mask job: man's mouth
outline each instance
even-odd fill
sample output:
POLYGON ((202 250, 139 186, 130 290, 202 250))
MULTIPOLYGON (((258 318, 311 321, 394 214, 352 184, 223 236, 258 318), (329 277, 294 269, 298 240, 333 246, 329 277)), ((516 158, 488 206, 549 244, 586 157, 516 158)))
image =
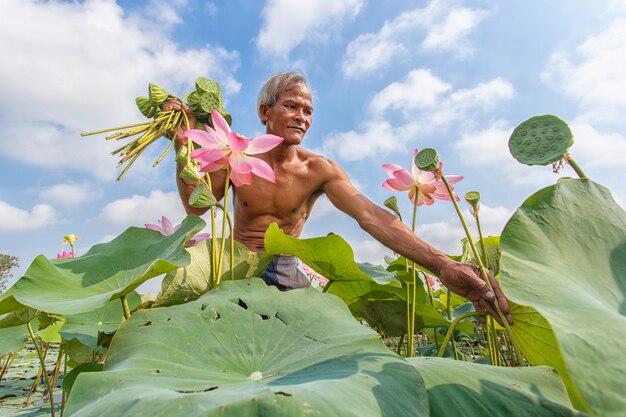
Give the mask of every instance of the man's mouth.
POLYGON ((288 126, 288 128, 294 129, 299 131, 303 133, 305 133, 304 129, 300 127, 294 126, 288 126))

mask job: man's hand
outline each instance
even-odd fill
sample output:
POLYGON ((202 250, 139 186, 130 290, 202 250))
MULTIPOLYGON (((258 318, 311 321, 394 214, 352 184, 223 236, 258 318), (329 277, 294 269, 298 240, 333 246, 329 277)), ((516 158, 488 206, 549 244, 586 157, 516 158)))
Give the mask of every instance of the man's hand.
MULTIPOLYGON (((451 261, 443 266, 440 271, 439 279, 449 290, 470 300, 474 305, 476 311, 487 311, 501 326, 503 324, 493 304, 493 300, 497 300, 501 311, 509 324, 513 324, 512 318, 509 312, 508 302, 499 285, 489 270, 488 275, 493 288, 493 292, 481 277, 480 267, 470 264, 451 261)), ((481 323, 485 322, 484 317, 478 317, 481 323)))
MULTIPOLYGON (((166 102, 164 103, 162 108, 164 112, 174 110, 183 110, 185 113, 189 122, 189 129, 196 129, 197 120, 191 109, 185 103, 181 101, 176 97, 170 96, 166 102)), ((185 127, 184 126, 177 132, 171 131, 167 134, 172 138, 176 137, 176 148, 181 145, 186 145, 188 139, 182 135, 182 132, 185 127)))

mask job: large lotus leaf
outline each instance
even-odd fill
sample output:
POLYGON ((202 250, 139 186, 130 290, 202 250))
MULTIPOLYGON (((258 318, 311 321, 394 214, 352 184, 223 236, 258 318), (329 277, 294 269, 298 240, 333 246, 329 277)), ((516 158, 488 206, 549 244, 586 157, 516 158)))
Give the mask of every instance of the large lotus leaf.
POLYGON ((26 343, 29 338, 29 332, 26 326, 24 324, 11 327, 0 328, 0 357, 6 354, 18 351, 25 347, 26 343))
POLYGON ((332 282, 351 281, 373 281, 382 285, 393 283, 400 285, 394 273, 385 273, 383 268, 375 268, 370 264, 358 265, 354 259, 354 252, 348 243, 338 235, 333 234, 323 237, 304 239, 296 239, 284 233, 276 223, 272 223, 267 230, 265 236, 265 250, 271 254, 289 254, 294 255, 317 272, 332 282))
POLYGON ((588 410, 577 389, 570 377, 553 331, 550 325, 546 320, 538 311, 531 307, 519 305, 511 301, 510 304, 510 311, 515 324, 511 329, 520 347, 529 363, 535 366, 542 365, 546 365, 555 369, 563 379, 573 405, 578 409, 588 411, 588 410))
POLYGON ((423 384, 417 371, 383 345, 375 332, 357 323, 341 300, 311 288, 282 292, 258 279, 225 282, 193 302, 170 307, 139 311, 119 329, 112 342, 103 372, 78 375, 67 405, 67 415, 75 417, 111 415, 138 416, 260 416, 283 417, 306 416, 428 416, 428 409, 423 384))
POLYGON ((572 408, 562 382, 554 371, 548 367, 511 368, 499 367, 433 357, 413 357, 406 360, 418 370, 424 379, 428 393, 431 417, 508 417, 515 416, 552 417, 585 416, 572 408))
POLYGON ((26 272, 7 293, 0 296, 0 314, 16 309, 16 302, 43 311, 67 315, 85 312, 101 307, 111 300, 129 293, 147 280, 188 264, 189 256, 183 247, 185 242, 205 226, 204 221, 196 216, 188 216, 177 231, 170 236, 164 236, 157 232, 143 228, 131 227, 110 242, 95 245, 84 255, 77 258, 55 259, 50 260, 41 255, 36 258, 26 272))
MULTIPOLYGON (((103 350, 97 345, 98 333, 103 332, 109 333, 117 330, 121 323, 124 315, 122 304, 120 300, 116 299, 110 301, 106 304, 98 309, 65 317, 65 324, 60 332, 61 336, 67 341, 75 339, 94 350, 103 350)), ((126 296, 130 311, 141 304, 141 297, 134 291, 126 296)))
POLYGON ((533 307, 545 318, 552 328, 571 378, 592 413, 599 416, 622 416, 626 407, 626 391, 623 384, 626 371, 626 213, 615 202, 607 189, 589 180, 570 179, 546 188, 529 197, 508 222, 501 236, 501 281, 507 296, 517 303, 533 307))
MULTIPOLYGON (((191 261, 188 266, 169 272, 163 280, 160 292, 154 302, 153 307, 159 307, 179 304, 194 300, 211 289, 211 274, 210 270, 211 260, 211 240, 205 240, 187 249, 191 257, 191 261)), ((242 279, 259 276, 273 258, 273 256, 261 253, 251 252, 244 244, 234 241, 234 279, 242 279)), ((226 241, 222 268, 221 281, 230 280, 230 244, 226 241)), ((217 239, 217 245, 219 249, 221 239, 217 239)))
MULTIPOLYGON (((347 282, 336 282, 330 287, 328 292, 338 296, 348 305, 353 315, 359 319, 366 320, 372 328, 383 331, 391 336, 399 336, 406 333, 406 288, 399 288, 389 285, 382 285, 369 281, 349 281, 347 282)), ((425 289, 419 284, 416 289, 416 312, 415 327, 417 331, 424 328, 437 327, 448 327, 450 323, 442 317, 440 313, 427 302, 425 289)), ((456 328, 470 332, 474 330, 470 322, 461 322, 456 328)))

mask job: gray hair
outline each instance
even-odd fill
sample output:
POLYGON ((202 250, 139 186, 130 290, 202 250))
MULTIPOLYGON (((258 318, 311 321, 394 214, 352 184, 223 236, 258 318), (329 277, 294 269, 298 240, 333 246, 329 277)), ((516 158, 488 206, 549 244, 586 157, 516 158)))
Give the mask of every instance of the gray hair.
POLYGON ((299 71, 288 71, 277 73, 269 77, 264 83, 259 93, 257 101, 257 114, 262 124, 265 125, 265 123, 262 119, 260 109, 261 104, 265 104, 271 107, 275 104, 280 94, 281 93, 295 85, 300 84, 304 85, 309 91, 311 90, 304 74, 299 71))

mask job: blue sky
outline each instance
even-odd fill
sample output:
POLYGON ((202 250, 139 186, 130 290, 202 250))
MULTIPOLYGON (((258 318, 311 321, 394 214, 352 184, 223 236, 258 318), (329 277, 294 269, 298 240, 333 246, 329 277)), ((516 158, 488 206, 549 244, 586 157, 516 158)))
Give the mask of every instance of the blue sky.
MULTIPOLYGON (((307 75, 314 93, 314 120, 303 145, 340 163, 358 188, 379 205, 393 193, 380 188, 386 176, 380 165, 390 162, 409 167, 413 148, 436 147, 448 173, 466 176, 455 188, 461 194, 474 189, 482 193, 481 221, 487 234, 499 234, 511 214, 531 193, 558 180, 549 167, 520 166, 508 153, 507 140, 513 128, 525 119, 538 114, 554 113, 569 123, 576 139, 570 153, 592 179, 609 187, 619 204, 626 207, 626 117, 626 0, 491 1, 441 0, 420 1, 322 0, 214 1, 170 0, 125 1, 99 0, 65 2, 61 1, 3 0, 0 4, 0 160, 2 183, 0 190, 0 251, 20 257, 20 267, 12 270, 16 281, 40 252, 51 258, 63 250, 62 237, 70 232, 80 236, 76 250, 81 254, 95 243, 107 241, 130 226, 143 226, 165 215, 177 223, 185 217, 175 189, 173 153, 155 169, 150 166, 166 145, 165 140, 144 154, 121 182, 115 182, 117 159, 109 154, 116 144, 105 141, 102 136, 82 138, 79 132, 142 121, 133 99, 146 93, 148 82, 155 82, 178 96, 192 90, 196 76, 207 76, 221 82, 227 109, 234 115, 233 129, 251 137, 263 132, 254 108, 259 87, 270 74, 287 69, 300 69, 307 75)), ((352 244, 358 261, 380 262, 388 251, 359 229, 358 224, 321 199, 304 231, 305 238, 337 232, 352 244)), ((418 212, 418 234, 447 253, 459 254, 462 230, 449 203, 439 202, 418 212)), ((411 214, 407 196, 397 194, 406 218, 411 214)), ((559 175, 575 175, 568 168, 559 175)))

